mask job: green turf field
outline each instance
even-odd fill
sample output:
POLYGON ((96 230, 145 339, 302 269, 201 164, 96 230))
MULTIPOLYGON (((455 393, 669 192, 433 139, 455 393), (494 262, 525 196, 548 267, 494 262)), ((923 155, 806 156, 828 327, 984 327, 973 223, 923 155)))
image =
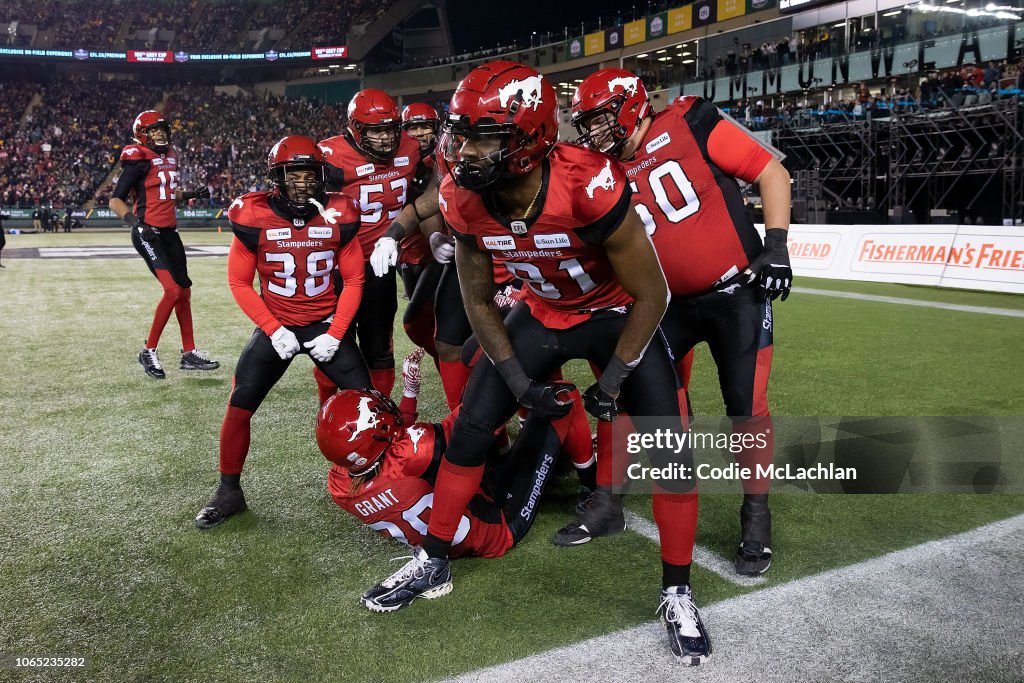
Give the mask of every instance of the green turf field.
MULTIPOLYGON (((200 533, 191 522, 216 485, 218 432, 236 359, 253 328, 228 294, 224 257, 191 258, 194 315, 198 345, 224 364, 219 371, 189 376, 177 370, 178 331, 173 316, 160 345, 167 381, 147 380, 136 360, 160 290, 140 259, 14 259, 5 256, 0 276, 0 323, 4 352, 0 357, 0 466, 7 484, 0 489, 0 653, 89 657, 90 668, 80 673, 0 671, 0 681, 415 681, 465 672, 650 620, 657 605, 659 566, 656 544, 632 532, 569 551, 552 546, 549 536, 572 514, 572 478, 557 482, 531 535, 504 559, 458 561, 453 595, 390 615, 370 614, 355 601, 364 589, 395 569, 405 548, 371 534, 335 507, 325 488, 326 465, 312 439, 317 397, 308 359, 298 359, 256 415, 244 482, 251 511, 214 530, 200 533)), ((771 389, 772 409, 778 415, 1019 415, 1023 413, 1020 319, 796 294, 775 309, 776 343, 771 389)), ((1024 511, 1024 496, 786 496, 774 498, 776 560, 768 584, 774 584, 964 530, 1024 511)), ((1024 308, 1024 297, 801 279, 797 285, 1006 308, 1024 308)), ((703 498, 698 542, 729 559, 738 536, 738 495, 703 498)), ((691 393, 697 414, 722 412, 714 368, 706 348, 698 350, 691 393)), ((126 234, 10 236, 7 248, 79 245, 128 246, 126 234)), ((692 579, 700 605, 747 590, 697 566, 692 579)), ((444 400, 435 373, 429 369, 420 401, 422 419, 441 418, 444 400)), ((227 234, 184 233, 185 244, 227 244, 227 234)), ((399 327, 395 340, 397 358, 412 350, 399 327)), ((649 500, 636 498, 629 507, 649 517, 649 500)), ((572 366, 568 378, 589 385, 582 366, 572 366)))

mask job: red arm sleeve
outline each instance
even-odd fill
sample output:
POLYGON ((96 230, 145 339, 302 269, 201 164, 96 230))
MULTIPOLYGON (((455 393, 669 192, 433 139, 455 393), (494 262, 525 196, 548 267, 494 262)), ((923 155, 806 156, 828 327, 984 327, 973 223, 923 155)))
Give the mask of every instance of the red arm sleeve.
POLYGON ((339 340, 344 336, 360 305, 365 279, 365 265, 358 239, 353 238, 339 251, 337 257, 338 269, 344 283, 344 288, 339 298, 334 318, 327 333, 339 340))
POLYGON ((753 182, 760 174, 772 158, 772 155, 747 134, 728 121, 721 119, 714 128, 708 139, 707 149, 712 161, 727 174, 749 183, 753 182))
POLYGON ((257 255, 246 247, 236 236, 230 247, 227 266, 229 287, 234 298, 244 313, 263 331, 270 337, 281 325, 254 289, 253 284, 257 266, 257 255))

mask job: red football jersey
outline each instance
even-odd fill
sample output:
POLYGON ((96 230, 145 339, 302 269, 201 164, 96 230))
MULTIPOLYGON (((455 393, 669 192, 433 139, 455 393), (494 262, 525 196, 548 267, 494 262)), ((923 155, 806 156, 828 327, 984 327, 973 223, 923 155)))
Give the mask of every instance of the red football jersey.
POLYGON ((368 259, 377 240, 381 237, 409 200, 409 193, 421 161, 421 154, 418 142, 403 132, 397 154, 390 163, 380 163, 369 160, 358 150, 347 136, 341 135, 326 139, 317 144, 327 157, 332 188, 358 199, 361 212, 361 220, 358 238, 362 247, 364 258, 368 259))
MULTIPOLYGON (((335 502, 366 525, 401 542, 414 546, 422 545, 430 520, 435 478, 454 419, 450 414, 442 424, 417 423, 405 429, 394 441, 386 454, 380 471, 353 493, 352 480, 347 470, 332 464, 328 478, 329 491, 335 502)), ((479 489, 461 518, 451 549, 451 557, 474 556, 489 558, 501 556, 513 546, 513 539, 500 507, 479 489)))
MULTIPOLYGON (((362 280, 364 266, 355 236, 359 226, 359 210, 354 200, 344 194, 330 193, 323 214, 319 212, 307 222, 293 218, 278 208, 270 192, 252 192, 234 200, 228 212, 235 238, 234 251, 241 245, 250 255, 247 261, 239 260, 236 267, 229 256, 229 278, 233 278, 232 291, 247 314, 269 335, 276 331, 277 325, 301 326, 324 320, 337 310, 339 299, 335 269, 345 281, 362 280), (259 278, 261 295, 255 299, 252 287, 254 265, 259 278), (247 291, 254 296, 244 300, 238 298, 247 291), (244 286, 236 288, 233 280, 240 280, 244 286)), ((346 321, 342 329, 336 330, 333 323, 331 333, 344 332, 346 321)))
MULTIPOLYGON (((605 239, 618 228, 630 209, 630 191, 623 168, 609 156, 568 144, 557 144, 543 163, 543 180, 537 203, 539 214, 527 221, 508 219, 493 203, 489 194, 481 194, 458 188, 450 177, 445 178, 441 186, 439 201, 442 215, 458 240, 492 256, 493 263, 506 269, 511 277, 521 279, 528 287, 524 299, 536 318, 551 329, 565 329, 581 322, 595 310, 629 305, 633 300, 621 287, 602 245, 605 239)), ((500 269, 496 267, 496 281, 501 282, 500 269)))
POLYGON ((172 147, 162 156, 144 145, 130 144, 121 151, 122 174, 130 178, 129 183, 123 184, 119 181, 114 196, 126 201, 131 197, 134 203, 133 212, 140 221, 156 227, 176 227, 176 194, 179 176, 176 154, 172 147))
POLYGON ((771 158, 770 153, 720 115, 715 106, 699 98, 686 97, 679 99, 657 115, 633 157, 623 163, 633 191, 633 204, 651 236, 672 294, 683 296, 706 292, 716 284, 742 271, 762 249, 762 243, 745 209, 735 177, 751 182, 760 174, 771 158))

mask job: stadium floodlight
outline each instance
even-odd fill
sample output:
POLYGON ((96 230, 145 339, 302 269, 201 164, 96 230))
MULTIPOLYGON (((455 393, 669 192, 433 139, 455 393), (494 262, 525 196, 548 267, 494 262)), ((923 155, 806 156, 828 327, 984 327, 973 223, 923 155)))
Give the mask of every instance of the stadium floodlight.
POLYGON ((643 53, 636 55, 637 60, 638 59, 650 57, 648 53, 643 53))

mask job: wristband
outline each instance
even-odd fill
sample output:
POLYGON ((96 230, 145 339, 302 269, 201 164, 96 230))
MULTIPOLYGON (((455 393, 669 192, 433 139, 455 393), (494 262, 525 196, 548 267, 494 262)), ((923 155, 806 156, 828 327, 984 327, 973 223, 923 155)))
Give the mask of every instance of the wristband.
POLYGON ((622 384, 638 363, 639 359, 631 365, 622 360, 614 354, 611 360, 602 372, 598 385, 605 393, 612 397, 618 396, 622 384))
POLYGON ((504 361, 495 364, 495 366, 516 398, 520 398, 530 387, 532 381, 526 374, 517 358, 514 356, 504 361))

